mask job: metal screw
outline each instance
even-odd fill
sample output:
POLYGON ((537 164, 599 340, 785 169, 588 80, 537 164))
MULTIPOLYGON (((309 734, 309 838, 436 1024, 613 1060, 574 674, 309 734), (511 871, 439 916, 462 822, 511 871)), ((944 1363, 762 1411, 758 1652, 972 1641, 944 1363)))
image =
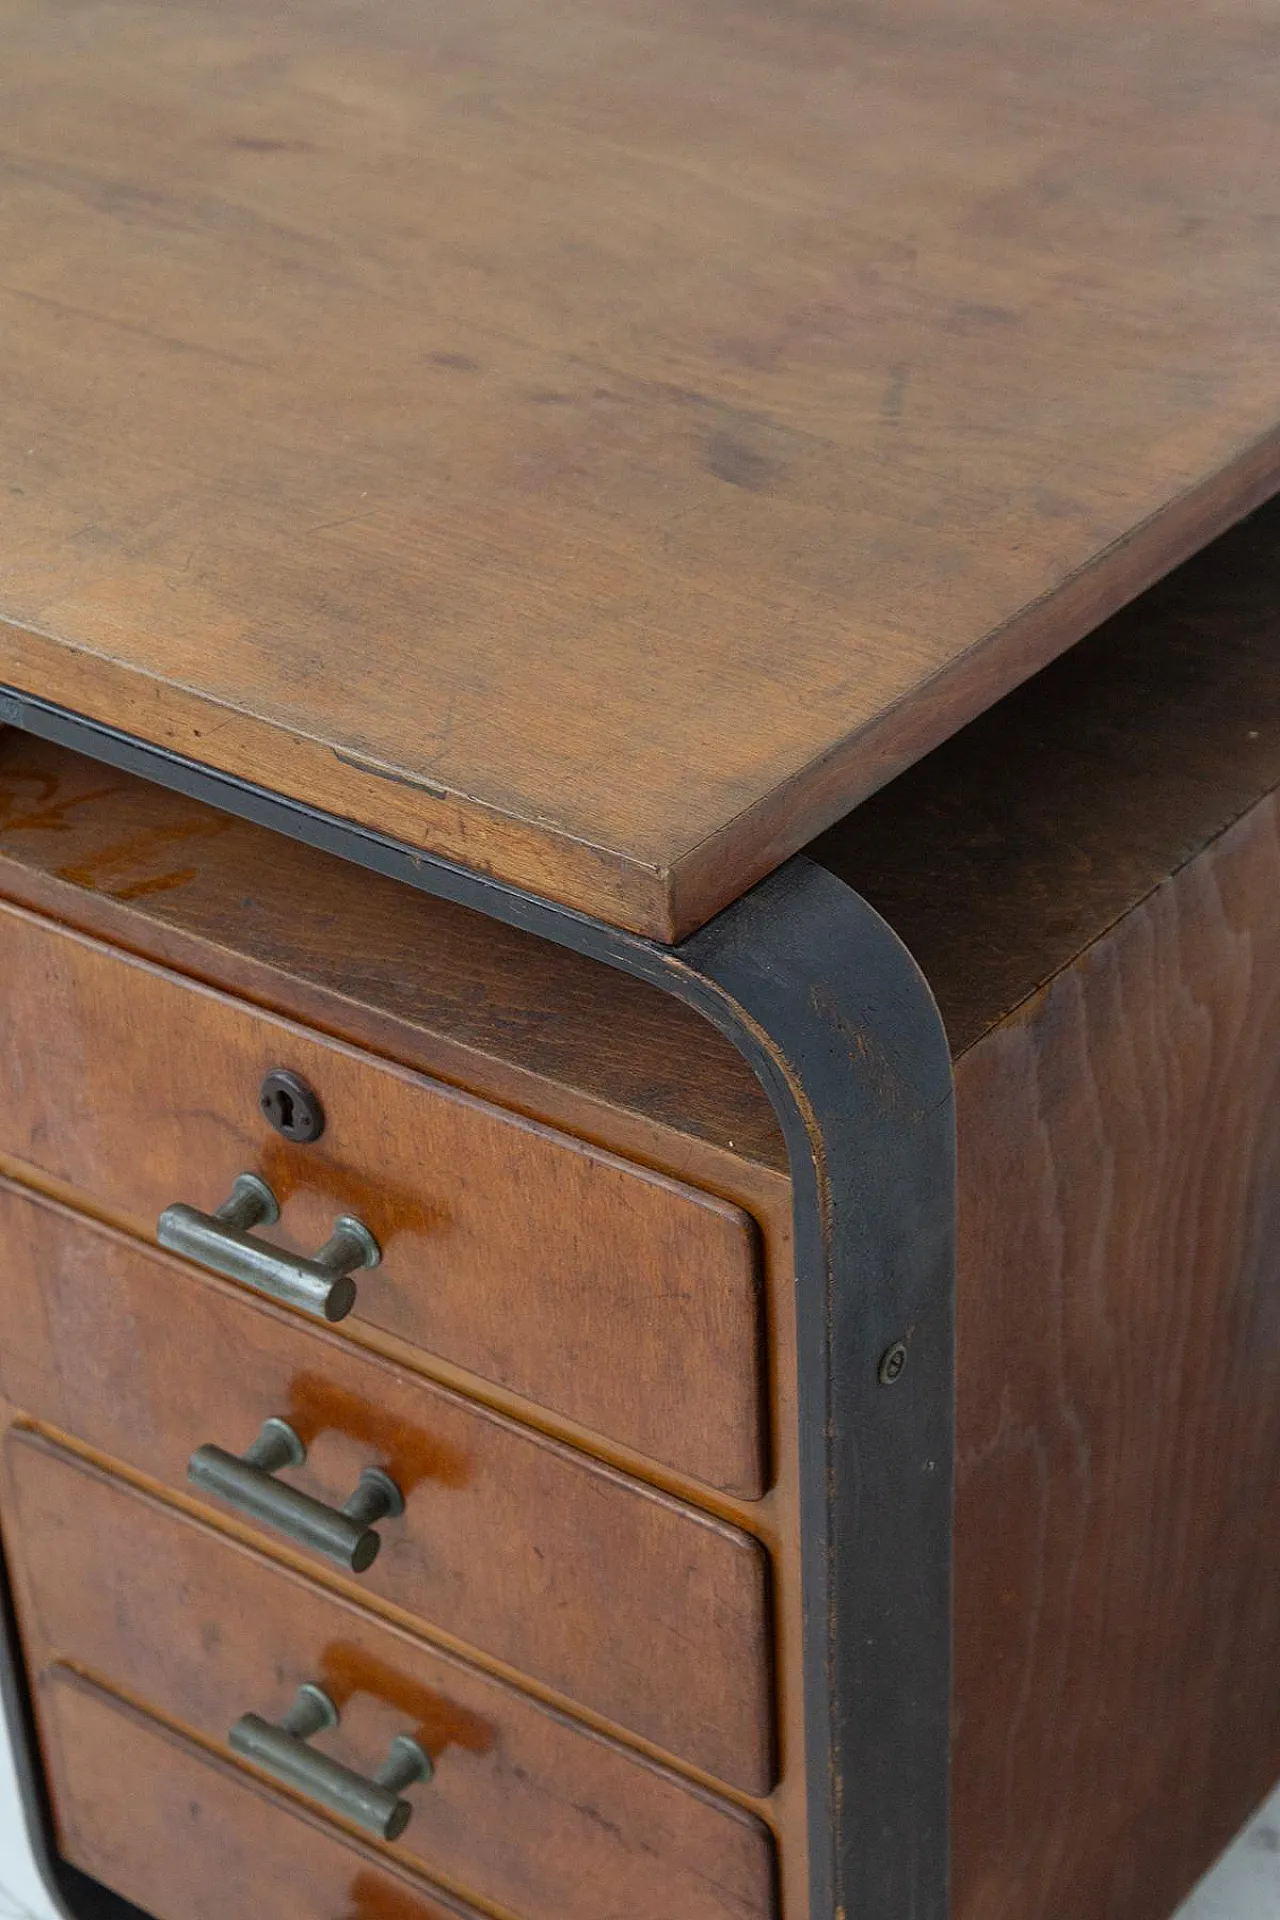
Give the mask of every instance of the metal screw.
POLYGON ((906 1365, 907 1351, 906 1344, 900 1341, 889 1347, 882 1357, 878 1368, 878 1378, 881 1385, 890 1386, 899 1379, 906 1365))
POLYGON ((296 1143, 309 1143, 318 1139, 324 1130, 325 1118, 320 1099, 301 1077, 285 1069, 275 1069, 267 1074, 260 1089, 259 1102, 263 1115, 274 1128, 287 1139, 296 1143))

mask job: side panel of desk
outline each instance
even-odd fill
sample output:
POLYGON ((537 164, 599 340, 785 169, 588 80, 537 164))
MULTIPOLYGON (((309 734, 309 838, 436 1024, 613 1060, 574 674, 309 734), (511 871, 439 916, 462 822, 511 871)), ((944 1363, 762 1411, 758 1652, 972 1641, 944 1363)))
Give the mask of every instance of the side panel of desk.
POLYGON ((957 1920, 1164 1920, 1280 1775, 1280 1596, 1274 1543, 1280 1538, 1280 796, 1271 796, 1221 835, 957 1062, 961 1226, 958 1263, 957 1740, 954 1768, 957 1920))

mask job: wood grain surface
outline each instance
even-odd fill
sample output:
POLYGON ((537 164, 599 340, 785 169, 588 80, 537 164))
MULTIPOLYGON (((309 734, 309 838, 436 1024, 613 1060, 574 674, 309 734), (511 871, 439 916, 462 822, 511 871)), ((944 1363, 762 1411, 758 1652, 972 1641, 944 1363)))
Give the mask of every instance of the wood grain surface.
POLYGON ((1280 504, 1277 500, 1222 537, 817 840, 807 852, 862 893, 892 924, 930 980, 956 1056, 963 1053, 1280 784, 1280 504))
POLYGON ((1280 1581, 1280 932, 1280 798, 1261 803, 959 1061, 960 1245, 958 1281, 957 1734, 953 1775, 956 1920, 1164 1920, 1280 1775, 1280 1581))
POLYGON ((309 1449, 307 1465, 280 1478, 330 1505, 341 1506, 368 1465, 387 1470, 406 1497, 406 1513, 380 1523, 383 1551, 353 1589, 381 1599, 747 1791, 766 1792, 773 1783, 767 1555, 751 1538, 325 1333, 172 1260, 0 1181, 0 1242, 6 1249, 2 1294, 7 1333, 0 1356, 0 1391, 11 1405, 187 1495, 187 1460, 206 1441, 243 1453, 269 1415, 287 1418, 309 1449))
POLYGON ((252 1913, 286 1920, 482 1920, 475 1910, 400 1868, 379 1850, 351 1841, 245 1772, 207 1753, 68 1669, 59 1668, 41 1677, 42 1730, 54 1791, 60 1848, 75 1865, 160 1920, 243 1920, 252 1913))
MULTIPOLYGON (((794 1574, 797 1459, 790 1398, 794 1364, 794 1296, 790 1260, 791 1194, 782 1142, 763 1091, 741 1057, 704 1022, 642 983, 428 898, 10 729, 0 731, 0 894, 117 945, 418 1070, 473 1090, 745 1206, 760 1222, 772 1420, 770 1489, 759 1500, 714 1494, 698 1481, 361 1323, 352 1335, 394 1361, 398 1378, 426 1367, 435 1379, 744 1527, 763 1542, 775 1563, 771 1608, 777 1687, 777 1782, 770 1803, 780 1827, 799 1832, 805 1815, 800 1595, 794 1574)), ((152 1441, 130 1426, 131 1398, 121 1385, 114 1438, 98 1430, 104 1449, 133 1461, 152 1441)), ((806 1895, 805 1849, 792 1844, 779 1860, 785 1910, 803 1912, 806 1895)), ((22 1162, 8 1168, 80 1207, 85 1195, 22 1162)), ((738 1768, 760 1741, 750 1729, 724 1768, 738 1768)), ((352 1444, 343 1463, 353 1480, 364 1460, 352 1444)), ((349 1444, 332 1431, 317 1443, 323 1453, 349 1444)), ((744 1646, 745 1677, 760 1649, 744 1646)), ((161 1396, 167 1406, 181 1390, 174 1381, 161 1396)), ((747 1704, 740 1678, 733 1714, 747 1704)), ((136 1363, 122 1354, 122 1384, 136 1363)))
POLYGON ((661 939, 677 937, 1275 488, 1280 478, 1280 252, 1280 27, 1267 0, 876 1, 854 8, 696 0, 483 0, 273 9, 142 0, 14 1, 1 21, 0 677, 152 741, 661 939))
MULTIPOLYGON (((0 729, 0 893, 104 939, 378 1052, 725 1192, 764 1192, 758 1167, 786 1176, 786 1149, 767 1097, 744 1059, 706 1020, 658 988, 603 964, 125 774, 11 727, 0 729)), ((787 1213, 790 1195, 784 1177, 767 1183, 787 1213)))
POLYGON ((395 1854, 453 1886, 533 1920, 737 1920, 766 1915, 771 1907, 771 1845, 760 1822, 504 1687, 371 1619, 368 1615, 36 1438, 12 1432, 5 1443, 9 1550, 20 1564, 24 1639, 37 1672, 59 1656, 220 1746, 233 1722, 247 1709, 279 1721, 303 1680, 324 1685, 342 1714, 339 1729, 316 1739, 317 1748, 368 1777, 380 1766, 395 1735, 409 1732, 433 1755, 433 1779, 405 1790, 414 1812, 395 1854))
POLYGON ((343 1212, 356 1213, 375 1234, 385 1258, 361 1278, 354 1316, 734 1493, 759 1493, 766 1481, 761 1300, 756 1225, 742 1210, 75 935, 11 907, 0 908, 0 955, 7 984, 0 1011, 0 1148, 153 1232, 159 1212, 177 1199, 212 1212, 244 1169, 262 1173, 282 1204, 282 1222, 263 1237, 305 1253, 318 1250, 343 1212), (320 1141, 299 1147, 272 1131, 257 1109, 263 1075, 280 1065, 296 1071, 319 1093, 328 1119, 320 1141))

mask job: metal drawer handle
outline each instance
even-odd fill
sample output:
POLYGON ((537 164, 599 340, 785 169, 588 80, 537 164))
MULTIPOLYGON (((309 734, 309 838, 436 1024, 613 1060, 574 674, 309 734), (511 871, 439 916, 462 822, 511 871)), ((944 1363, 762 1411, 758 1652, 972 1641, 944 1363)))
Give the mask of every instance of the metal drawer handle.
POLYGON ((404 1511, 404 1497, 395 1482, 379 1467, 365 1468, 356 1489, 340 1510, 273 1478, 282 1468, 303 1466, 307 1450, 295 1430, 283 1418, 267 1418, 256 1440, 241 1457, 210 1443, 202 1446, 190 1457, 187 1474, 191 1483, 222 1498, 240 1512, 271 1527, 298 1544, 321 1553, 344 1568, 362 1574, 374 1563, 382 1543, 373 1525, 385 1517, 399 1517, 404 1511))
POLYGON ((314 1734, 338 1727, 340 1715, 330 1696, 315 1684, 302 1684, 285 1719, 278 1726, 253 1713, 243 1714, 231 1729, 228 1739, 233 1750, 255 1763, 279 1782, 309 1795, 327 1809, 378 1838, 392 1842, 404 1832, 414 1809, 401 1790, 417 1781, 431 1781, 434 1770, 429 1754, 409 1735, 397 1735, 392 1741, 387 1759, 371 1780, 305 1744, 314 1734))
POLYGON ((251 1227, 275 1225, 280 1216, 280 1207, 269 1185, 256 1174, 244 1173, 236 1177, 230 1198, 211 1215, 179 1202, 161 1213, 156 1234, 162 1246, 268 1296, 332 1322, 345 1318, 356 1302, 356 1288, 351 1273, 379 1265, 382 1253, 371 1231, 353 1214, 338 1217, 331 1239, 311 1258, 295 1255, 250 1237, 251 1227))

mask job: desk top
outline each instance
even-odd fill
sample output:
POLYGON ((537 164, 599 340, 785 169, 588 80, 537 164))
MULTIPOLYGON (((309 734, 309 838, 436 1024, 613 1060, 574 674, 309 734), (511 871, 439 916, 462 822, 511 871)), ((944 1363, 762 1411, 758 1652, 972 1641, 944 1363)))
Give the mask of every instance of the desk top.
POLYGON ((330 0, 262 9, 257 0, 10 0, 0 23, 0 678, 192 757, 663 940, 687 931, 1280 484, 1280 18, 1270 0, 330 0))

